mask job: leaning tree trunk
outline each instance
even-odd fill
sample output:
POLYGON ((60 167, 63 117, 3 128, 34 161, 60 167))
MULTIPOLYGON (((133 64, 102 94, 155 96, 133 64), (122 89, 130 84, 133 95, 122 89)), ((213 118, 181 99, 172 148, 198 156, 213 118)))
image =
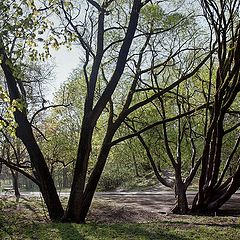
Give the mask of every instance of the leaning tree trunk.
POLYGON ((23 101, 23 109, 16 109, 14 113, 14 117, 17 124, 16 133, 17 137, 21 139, 27 150, 33 167, 33 171, 36 178, 39 183, 40 190, 42 194, 48 209, 49 215, 52 220, 60 220, 62 217, 64 212, 52 178, 51 176, 43 155, 37 143, 33 133, 31 125, 27 118, 26 107, 26 102, 24 96, 24 92, 20 93, 19 86, 22 84, 20 80, 15 78, 14 73, 13 65, 7 55, 5 51, 3 43, 0 38, 0 54, 2 59, 1 64, 6 80, 10 98, 12 103, 15 99, 15 101, 23 101))
POLYGON ((34 169, 33 171, 36 178, 39 183, 40 190, 47 207, 51 220, 56 221, 60 220, 64 213, 57 191, 55 187, 54 182, 48 168, 43 155, 35 139, 30 125, 26 118, 22 113, 17 110, 14 114, 17 122, 18 123, 18 127, 16 131, 16 135, 21 139, 26 148, 28 152, 34 169))

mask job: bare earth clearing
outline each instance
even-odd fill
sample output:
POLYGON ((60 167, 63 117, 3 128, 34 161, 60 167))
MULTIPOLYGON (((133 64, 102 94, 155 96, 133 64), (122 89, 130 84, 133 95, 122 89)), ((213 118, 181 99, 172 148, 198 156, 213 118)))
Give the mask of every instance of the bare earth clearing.
MULTIPOLYGON (((113 193, 97 193, 94 198, 93 203, 86 220, 101 223, 141 223, 163 221, 173 222, 182 221, 187 223, 191 222, 191 216, 187 216, 171 214, 171 210, 175 204, 174 194, 172 192, 162 191, 152 192, 143 192, 125 193, 119 192, 113 193)), ((20 203, 18 207, 14 204, 9 207, 4 209, 4 212, 19 213, 30 215, 34 214, 34 221, 41 222, 46 220, 46 217, 42 218, 43 214, 39 208, 40 204, 35 205, 31 203, 36 200, 40 203, 39 197, 23 197, 20 201, 20 203)), ((236 224, 237 220, 240 215, 240 194, 237 193, 222 207, 220 211, 215 214, 218 216, 232 216, 231 223, 227 222, 225 218, 220 218, 219 224, 222 226, 232 224, 236 224)), ((0 200, 3 202, 7 200, 15 201, 13 196, 5 195, 1 195, 0 200)), ((204 224, 216 224, 216 220, 209 217, 208 222, 204 222, 204 224)), ((190 192, 188 196, 189 202, 190 204, 196 193, 190 192)))
MULTIPOLYGON (((93 206, 89 214, 88 219, 103 223, 127 223, 125 222, 131 223, 163 221, 171 221, 171 219, 177 220, 178 219, 184 220, 184 218, 188 219, 188 216, 176 215, 171 214, 171 210, 175 204, 175 200, 174 196, 171 192, 167 193, 165 192, 156 194, 155 195, 153 191, 151 194, 125 194, 97 195, 94 199, 93 206)), ((218 216, 240 216, 240 194, 236 194, 215 214, 218 216)), ((196 194, 188 194, 189 204, 195 195, 196 194)))
MULTIPOLYGON (((150 239, 183 240, 197 239, 202 240, 224 240, 229 239, 233 240, 240 239, 240 220, 239 216, 215 216, 217 217, 182 215, 174 215, 170 213, 166 213, 163 211, 169 211, 174 204, 174 194, 167 192, 158 193, 152 192, 148 194, 131 193, 105 194, 97 193, 94 199, 87 221, 87 225, 51 223, 47 215, 46 208, 43 208, 43 202, 40 197, 32 196, 24 196, 20 199, 19 206, 15 201, 15 197, 8 195, 0 196, 0 203, 1 207, 0 212, 0 239, 12 239, 21 240, 34 239, 38 240, 61 239, 77 240, 96 239, 107 240, 114 239, 119 240, 126 239, 137 240, 142 239, 146 240, 150 239)), ((224 208, 229 210, 232 209, 234 214, 239 213, 239 201, 240 195, 236 194, 233 198, 224 208)), ((67 202, 67 196, 63 196, 62 200, 65 205, 67 202)), ((190 199, 194 196, 190 194, 190 199)))

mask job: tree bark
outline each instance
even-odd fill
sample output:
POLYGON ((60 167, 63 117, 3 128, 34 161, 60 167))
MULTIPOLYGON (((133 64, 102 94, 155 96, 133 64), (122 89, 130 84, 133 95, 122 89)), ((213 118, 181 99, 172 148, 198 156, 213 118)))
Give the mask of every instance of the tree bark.
POLYGON ((82 206, 83 201, 83 197, 86 179, 87 170, 89 158, 91 150, 91 143, 92 139, 93 129, 90 118, 86 117, 83 121, 80 138, 77 159, 74 172, 74 173, 71 190, 67 208, 66 213, 64 217, 64 221, 79 222, 80 222, 79 214, 80 214, 82 206))
POLYGON ((202 155, 202 166, 199 184, 199 191, 193 203, 192 212, 197 213, 208 214, 217 211, 234 193, 240 186, 240 167, 239 165, 233 176, 227 179, 223 182, 224 176, 236 151, 236 147, 239 143, 233 148, 232 152, 227 159, 222 174, 221 171, 222 159, 224 156, 222 152, 224 145, 223 139, 229 131, 224 131, 224 127, 230 118, 226 115, 228 110, 234 102, 240 90, 240 56, 240 33, 239 26, 234 25, 235 19, 232 17, 239 7, 239 3, 230 7, 231 2, 224 2, 221 7, 227 11, 221 11, 217 8, 215 8, 214 1, 212 5, 207 1, 203 1, 202 3, 207 19, 208 17, 209 22, 215 29, 215 35, 218 40, 217 44, 218 54, 218 68, 215 83, 216 92, 215 92, 213 108, 210 119, 210 125, 206 127, 207 131, 205 140, 204 149, 202 155), (228 23, 227 25, 216 25, 220 18, 226 18, 228 23), (231 37, 229 34, 230 25, 235 26, 235 28, 231 29, 231 37), (234 47, 229 50, 229 45, 234 47))
MULTIPOLYGON (((55 221, 60 220, 62 217, 64 212, 58 195, 52 178, 42 153, 37 143, 32 130, 31 125, 27 118, 25 105, 22 110, 16 109, 14 113, 14 117, 18 125, 16 129, 16 133, 17 137, 21 139, 27 150, 34 169, 33 171, 36 177, 40 184, 40 190, 42 194, 48 209, 50 218, 55 221)), ((22 100, 26 106, 26 103, 22 97, 19 91, 17 84, 18 80, 14 77, 12 64, 5 51, 2 41, 0 41, 1 46, 0 51, 2 58, 1 66, 5 75, 9 93, 11 101, 15 100, 18 101, 22 100)))
POLYGON ((85 187, 88 164, 91 150, 92 139, 93 131, 100 116, 107 104, 110 101, 124 70, 126 63, 128 54, 136 31, 140 12, 142 5, 141 0, 134 0, 133 3, 126 35, 120 50, 119 53, 115 69, 109 82, 94 107, 93 104, 94 95, 98 73, 103 55, 104 14, 103 10, 100 9, 98 24, 97 53, 94 61, 93 66, 88 87, 88 93, 85 102, 84 116, 82 124, 77 158, 74 173, 70 196, 68 203, 67 210, 64 217, 64 220, 73 222, 84 223, 89 208, 100 177, 106 162, 107 157, 110 150, 110 146, 108 146, 117 128, 113 129, 105 134, 104 142, 95 167, 91 175, 86 187, 85 187))
POLYGON ((31 128, 29 123, 24 115, 20 112, 18 110, 14 113, 18 127, 16 131, 16 135, 21 139, 27 149, 32 163, 34 168, 34 174, 36 178, 40 183, 40 190, 47 206, 50 218, 54 221, 59 221, 62 217, 64 212, 52 178, 47 165, 45 161, 41 151, 35 139, 31 128))
POLYGON ((175 169, 175 193, 177 198, 177 202, 175 208, 171 211, 173 211, 173 213, 183 214, 187 214, 189 210, 188 205, 187 197, 186 192, 187 188, 185 183, 183 182, 181 174, 181 168, 178 164, 175 169))
POLYGON ((13 172, 15 171, 11 170, 12 176, 13 181, 12 181, 13 183, 13 187, 16 199, 17 204, 19 201, 20 196, 19 183, 18 172, 13 172))
POLYGON ((97 160, 97 162, 90 176, 83 195, 83 199, 80 212, 79 213, 78 220, 80 223, 84 223, 88 212, 92 202, 93 197, 97 187, 97 185, 99 181, 104 168, 111 148, 110 144, 115 132, 118 128, 109 128, 107 132, 97 160))

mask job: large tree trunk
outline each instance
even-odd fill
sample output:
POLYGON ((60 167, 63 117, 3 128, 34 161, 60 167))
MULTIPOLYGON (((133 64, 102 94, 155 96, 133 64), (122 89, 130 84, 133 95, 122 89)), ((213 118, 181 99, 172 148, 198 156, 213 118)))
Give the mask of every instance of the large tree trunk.
MULTIPOLYGON (((71 194, 68 205, 67 211, 64 220, 74 222, 81 223, 85 223, 85 219, 89 210, 92 200, 102 173, 109 153, 111 146, 110 148, 110 143, 114 134, 116 130, 111 129, 111 131, 106 133, 106 135, 100 152, 98 157, 97 162, 90 176, 87 184, 85 190, 83 184, 82 187, 80 184, 80 186, 75 183, 79 183, 79 179, 74 181, 72 185, 71 194), (79 195, 79 190, 81 191, 79 195), (81 190, 79 187, 81 186, 81 190)), ((86 173, 86 168, 85 170, 85 175, 86 173)), ((85 179, 83 180, 85 184, 85 179)), ((76 170, 75 173, 76 175, 76 170)))
POLYGON ((108 146, 103 146, 103 147, 99 156, 98 159, 97 163, 89 179, 88 183, 84 192, 84 196, 82 204, 81 209, 79 216, 79 220, 81 223, 85 223, 84 222, 92 202, 95 191, 96 191, 97 185, 99 181, 105 165, 110 149, 110 147, 108 146))
POLYGON ((232 152, 227 159, 225 166, 221 173, 221 166, 224 159, 224 155, 222 151, 224 147, 224 139, 228 133, 233 132, 236 128, 225 129, 232 116, 228 114, 228 113, 234 102, 240 90, 240 31, 238 26, 230 31, 229 26, 235 26, 235 19, 232 17, 239 7, 239 3, 230 7, 231 2, 225 2, 220 8, 227 10, 219 12, 219 8, 212 7, 216 4, 213 0, 212 6, 208 1, 202 1, 202 4, 209 21, 214 27, 216 36, 218 40, 217 50, 218 52, 218 68, 215 81, 215 91, 213 107, 211 113, 210 122, 209 126, 206 122, 207 132, 205 138, 204 149, 202 155, 202 167, 199 182, 199 191, 195 198, 193 203, 192 212, 197 213, 202 213, 207 214, 215 212, 229 199, 240 186, 240 165, 234 174, 234 175, 223 182, 224 178, 239 144, 239 138, 234 148, 233 146, 232 152), (220 19, 226 18, 229 24, 222 26, 216 24, 220 19), (231 39, 227 39, 226 35, 232 38, 231 39), (233 48, 229 50, 229 46, 233 46, 233 48), (228 35, 231 31, 232 36, 228 35))
POLYGON ((88 91, 85 103, 84 113, 85 113, 82 124, 79 146, 70 196, 66 213, 64 219, 68 221, 81 223, 85 222, 85 218, 91 203, 95 191, 106 161, 110 148, 107 144, 110 142, 117 128, 113 129, 111 133, 107 131, 101 151, 95 167, 91 175, 88 183, 85 189, 85 185, 88 163, 91 150, 92 139, 93 131, 99 118, 107 104, 111 99, 112 96, 121 77, 125 67, 129 50, 131 46, 138 23, 139 13, 143 5, 141 0, 134 0, 126 35, 122 44, 118 57, 115 70, 114 70, 111 78, 94 107, 94 97, 97 80, 102 58, 104 53, 103 49, 104 45, 104 17, 105 13, 104 8, 98 7, 99 12, 97 42, 97 52, 94 60, 91 74, 88 83, 88 91))
POLYGON ((15 78, 13 72, 13 67, 10 59, 8 58, 4 48, 4 45, 0 38, 0 53, 2 57, 1 66, 5 75, 8 88, 9 94, 11 101, 18 101, 22 100, 24 105, 22 110, 16 109, 14 115, 16 121, 18 125, 16 129, 16 134, 21 140, 25 146, 29 154, 33 169, 34 174, 40 184, 40 190, 42 194, 48 209, 50 218, 55 221, 56 220, 60 220, 62 217, 64 212, 52 178, 50 174, 49 170, 42 153, 37 143, 33 133, 31 125, 27 118, 25 97, 20 92, 18 85, 18 83, 21 84, 21 81, 15 78))
POLYGON ((213 188, 211 189, 209 188, 204 191, 205 195, 204 201, 200 202, 199 203, 198 195, 196 195, 196 196, 193 203, 192 212, 196 214, 211 214, 217 212, 220 207, 229 200, 234 193, 239 189, 240 185, 240 165, 239 165, 234 175, 228 178, 222 185, 217 188, 213 188))
POLYGON ((59 221, 62 217, 64 213, 55 185, 41 151, 35 139, 31 129, 30 125, 25 117, 21 112, 17 111, 15 113, 15 117, 18 124, 19 125, 16 132, 17 136, 21 139, 26 147, 33 165, 34 171, 33 171, 36 178, 40 183, 40 190, 44 199, 45 203, 46 203, 50 218, 54 221, 59 221))
POLYGON ((76 222, 80 222, 80 217, 79 215, 81 211, 83 201, 83 197, 86 179, 87 170, 89 158, 91 150, 91 144, 93 131, 93 127, 91 125, 91 121, 89 117, 85 117, 83 121, 82 127, 77 158, 74 173, 71 189, 70 195, 66 212, 64 219, 66 221, 76 222))
POLYGON ((106 134, 101 150, 98 157, 97 162, 91 174, 85 189, 83 197, 83 200, 79 214, 79 218, 78 219, 80 223, 84 223, 88 212, 92 202, 93 198, 95 192, 102 173, 108 157, 111 148, 110 144, 114 134, 117 129, 117 128, 113 129, 107 129, 109 130, 106 134))

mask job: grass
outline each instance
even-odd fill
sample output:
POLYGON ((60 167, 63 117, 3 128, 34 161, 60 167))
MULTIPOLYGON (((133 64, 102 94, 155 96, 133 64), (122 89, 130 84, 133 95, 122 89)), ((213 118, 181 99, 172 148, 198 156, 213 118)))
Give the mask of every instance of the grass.
POLYGON ((141 240, 150 239, 154 240, 161 239, 172 240, 195 239, 209 240, 212 239, 224 240, 229 239, 240 239, 240 231, 239 226, 224 227, 218 226, 191 225, 179 222, 177 223, 168 223, 160 222, 158 223, 136 224, 103 224, 89 223, 85 225, 52 223, 46 224, 35 223, 29 224, 23 228, 24 227, 17 227, 9 234, 2 235, 2 239, 11 239, 10 236, 14 239, 36 239, 47 240, 51 239, 86 240, 106 240, 113 239, 118 240, 122 239, 141 240))
MULTIPOLYGON (((194 239, 210 240, 215 239, 219 240, 234 239, 240 239, 240 222, 238 217, 232 217, 178 216, 163 216, 158 222, 140 223, 118 223, 114 224, 108 223, 98 223, 91 221, 84 225, 65 223, 52 223, 48 221, 41 207, 41 200, 37 199, 26 200, 22 200, 20 211, 13 199, 5 199, 0 201, 1 205, 0 226, 0 239, 45 240, 108 240, 112 239, 119 240, 123 239, 132 240, 145 240, 149 239, 156 240, 160 239, 167 240, 181 240, 194 239)), ((96 203, 95 206, 101 206, 96 203)))

